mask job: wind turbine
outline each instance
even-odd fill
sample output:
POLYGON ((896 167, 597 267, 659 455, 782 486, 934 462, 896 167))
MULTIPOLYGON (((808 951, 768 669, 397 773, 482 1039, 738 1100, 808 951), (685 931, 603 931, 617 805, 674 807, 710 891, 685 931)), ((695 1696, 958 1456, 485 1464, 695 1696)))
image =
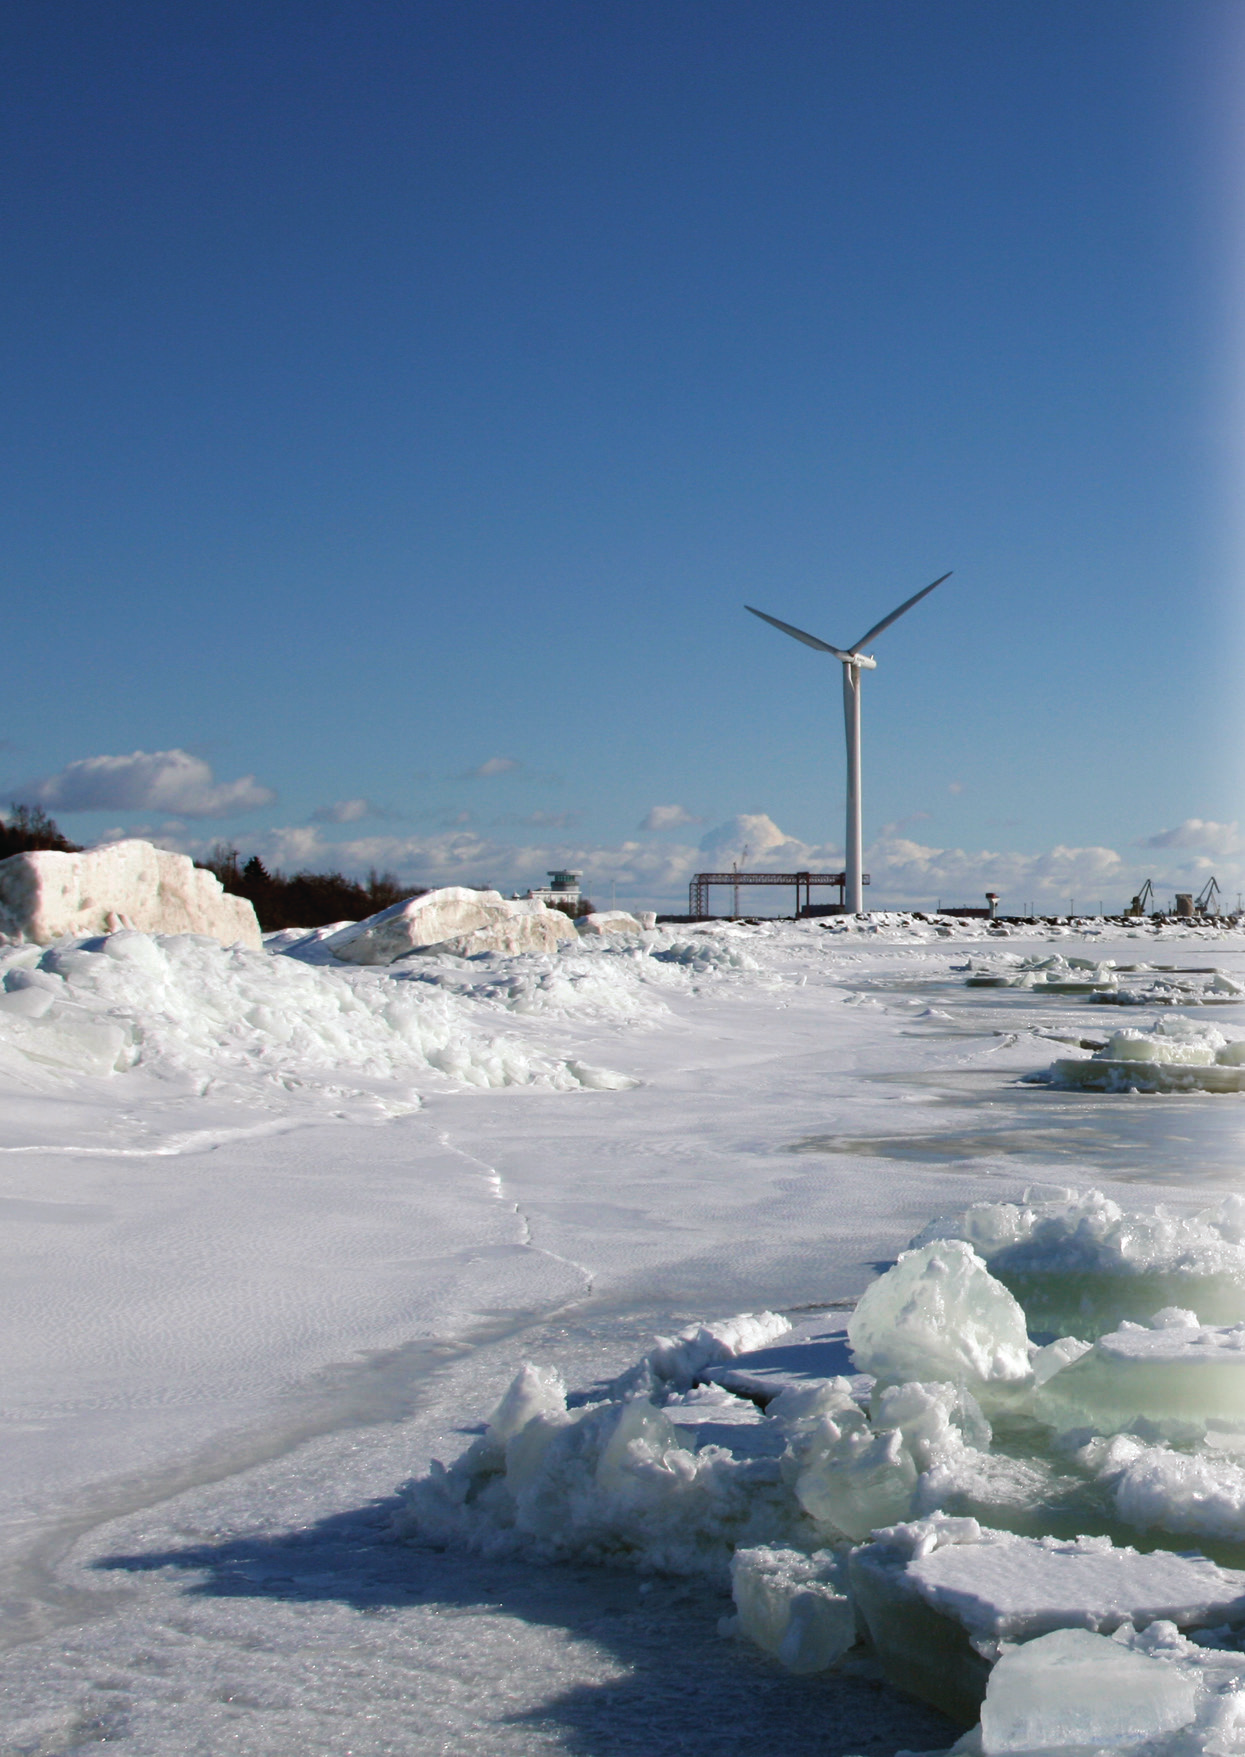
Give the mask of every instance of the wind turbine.
POLYGON ((812 648, 832 654, 842 662, 847 751, 846 866, 845 909, 853 914, 863 911, 862 864, 861 735, 860 689, 862 669, 876 669, 876 659, 861 652, 865 645, 891 625, 950 576, 949 572, 915 594, 871 628, 848 650, 841 649, 751 606, 745 606, 751 613, 812 648))

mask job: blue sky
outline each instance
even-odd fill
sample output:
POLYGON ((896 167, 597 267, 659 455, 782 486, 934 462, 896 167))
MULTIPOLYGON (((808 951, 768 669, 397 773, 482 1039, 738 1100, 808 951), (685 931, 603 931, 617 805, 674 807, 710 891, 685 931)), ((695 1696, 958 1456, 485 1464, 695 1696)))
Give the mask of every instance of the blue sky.
POLYGON ((526 885, 563 861, 587 870, 596 901, 673 902, 691 870, 749 848, 756 864, 833 863, 842 846, 843 756, 838 667, 745 615, 745 600, 842 643, 948 567, 953 579, 878 640, 865 688, 865 809, 874 902, 971 901, 991 883, 1012 903, 1121 902, 1147 872, 1166 885, 1245 881, 1239 839, 1240 544, 1236 524, 1239 190, 1229 165, 1240 16, 1229 0, 1017 0, 553 3, 15 4, 4 15, 3 550, 8 577, 0 798, 42 800, 79 841, 142 832, 195 852, 221 838, 287 866, 392 867, 413 881, 526 885))

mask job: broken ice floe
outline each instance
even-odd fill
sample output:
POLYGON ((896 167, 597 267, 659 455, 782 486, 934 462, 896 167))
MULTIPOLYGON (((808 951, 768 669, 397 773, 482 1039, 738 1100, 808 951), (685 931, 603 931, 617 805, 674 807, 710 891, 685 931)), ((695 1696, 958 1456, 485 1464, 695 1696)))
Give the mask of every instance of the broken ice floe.
POLYGON ((1212 967, 1183 968, 1142 964, 1118 966, 1113 960, 1097 961, 1089 958, 1055 956, 1045 957, 1010 957, 952 967, 965 973, 965 987, 1024 990, 1039 996, 1067 996, 1099 1005, 1156 1007, 1235 1005, 1245 998, 1245 984, 1212 967))
POLYGON ((1164 1619, 1183 1629, 1245 1625, 1245 1573, 1220 1567, 1206 1558, 1115 1546, 1108 1537, 1037 1540, 983 1527, 974 1519, 935 1517, 877 1532, 875 1540, 850 1552, 850 1591, 889 1679, 963 1721, 976 1717, 991 1668, 1008 1643, 1027 1642, 1056 1630, 1076 1629, 1099 1633, 1164 1619))
POLYGON ((979 1727, 962 1747, 992 1753, 1107 1747, 1180 1757, 1245 1749, 1245 1530, 1245 1321, 1208 1322, 1198 1304, 1245 1301, 1245 1203, 1236 1197, 1201 1215, 1127 1214, 1100 1195, 1064 1192, 986 1206, 934 1224, 862 1297, 843 1334, 824 1321, 794 1331, 775 1313, 747 1314, 666 1337, 594 1398, 570 1399, 552 1372, 524 1367, 481 1438, 455 1463, 410 1486, 402 1530, 423 1541, 463 1544, 486 1553, 600 1560, 730 1582, 737 1614, 724 1625, 797 1672, 828 1668, 863 1641, 894 1684, 979 1727), (1219 1545, 1215 1556, 1135 1546, 1128 1534, 1151 1543, 1186 1533, 1219 1545), (1159 1291, 1168 1296, 1140 1322, 1103 1315, 1159 1291), (1067 1317, 1056 1333, 1033 1319, 1034 1289, 1039 1310, 1067 1317), (857 1368, 852 1376, 823 1369, 841 1361, 857 1368))
POLYGON ((1032 990, 1040 993, 1088 995, 1096 991, 1113 989, 1119 980, 1114 961, 1100 962, 1084 958, 1055 955, 1044 958, 1028 957, 1009 961, 1004 965, 992 965, 974 968, 970 960, 965 981, 967 987, 998 987, 1032 990))
POLYGON ((1024 1314, 1014 1297, 991 1275, 969 1244, 954 1240, 941 1240, 907 1254, 864 1293, 847 1327, 857 1365, 887 1384, 922 1378, 948 1379, 982 1396, 1031 1378, 1024 1314))
POLYGON ((790 1549, 756 1548, 736 1550, 731 1563, 732 1595, 737 1612, 734 1627, 796 1674, 826 1670, 856 1643, 857 1629, 853 1601, 844 1589, 845 1562, 830 1550, 806 1555, 790 1549))
POLYGON ((1060 1059, 1043 1075, 1030 1077, 1064 1087, 1119 1092, 1132 1090, 1154 1092, 1189 1091, 1197 1090, 1220 1093, 1245 1091, 1245 1039, 1228 1040, 1218 1029, 1176 1016, 1160 1019, 1146 1029, 1127 1028, 1114 1033, 1101 1049, 1085 1060, 1060 1059))
POLYGON ((932 1221, 914 1242, 919 1245, 941 1238, 958 1238, 968 1243, 1022 1305, 1030 1334, 1073 1335, 1091 1341, 1126 1321, 1145 1322, 1165 1306, 1194 1310, 1205 1323, 1228 1324, 1245 1321, 1245 1198, 1233 1195, 1193 1215, 1178 1215, 1161 1206, 1146 1212, 1128 1211, 1096 1190, 1049 1189, 1027 1192, 1020 1203, 977 1203, 960 1215, 932 1221))

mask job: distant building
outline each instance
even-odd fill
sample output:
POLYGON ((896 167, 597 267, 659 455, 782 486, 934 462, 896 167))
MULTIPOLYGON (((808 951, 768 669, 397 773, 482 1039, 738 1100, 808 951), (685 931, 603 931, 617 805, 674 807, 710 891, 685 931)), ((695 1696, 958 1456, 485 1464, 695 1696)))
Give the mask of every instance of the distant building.
POLYGON ((526 894, 527 899, 540 901, 547 905, 577 905, 581 899, 580 880, 582 873, 573 871, 555 870, 548 873, 550 884, 546 887, 531 888, 526 894))

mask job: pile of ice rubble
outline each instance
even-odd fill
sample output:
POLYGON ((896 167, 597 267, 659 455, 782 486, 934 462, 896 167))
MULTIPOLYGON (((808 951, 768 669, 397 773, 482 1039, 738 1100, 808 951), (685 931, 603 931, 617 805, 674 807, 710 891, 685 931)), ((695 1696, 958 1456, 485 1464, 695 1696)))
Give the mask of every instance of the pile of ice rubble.
POLYGON ((1156 1020, 1150 1027, 1116 1030, 1088 1059, 1060 1058, 1044 1073, 1027 1077, 1067 1088, 1121 1092, 1130 1091, 1163 1092, 1174 1091, 1239 1092, 1245 1090, 1245 1038, 1230 1039, 1214 1027, 1174 1015, 1156 1020))
POLYGON ((27 1085, 145 1070, 176 1090, 208 1091, 272 1104, 361 1092, 388 1113, 419 1103, 408 1082, 431 1074, 478 1088, 536 1084, 562 1090, 627 1088, 632 1078, 580 1059, 574 1028, 591 1024, 645 1025, 668 1014, 665 994, 707 977, 738 977, 758 968, 730 934, 605 933, 559 940, 554 951, 519 955, 431 953, 376 967, 343 963, 323 947, 332 934, 295 932, 270 935, 262 952, 195 934, 154 935, 126 929, 52 945, 0 945, 0 1073, 27 1085))
POLYGON ((1153 1754, 1245 1752, 1245 1199, 1233 1197, 1200 1215, 1130 1214, 1099 1194, 1063 1191, 1010 1204, 983 1204, 931 1226, 861 1298, 841 1337, 794 1330, 775 1313, 748 1315, 663 1338, 627 1375, 593 1394, 570 1397, 554 1371, 525 1365, 482 1434, 458 1460, 409 1486, 401 1530, 416 1541, 465 1545, 485 1553, 615 1562, 731 1583, 736 1613, 722 1629, 749 1637, 792 1670, 812 1673, 869 1650, 895 1685, 976 1726, 955 1749, 991 1753, 1116 1750, 1153 1754), (1215 1557, 1160 1546, 1168 1534, 1210 1540, 1215 1557), (849 1349, 854 1373, 826 1371, 835 1349, 849 1349))
POLYGON ((1212 967, 1193 968, 1142 964, 1119 965, 1114 961, 1055 954, 1046 956, 1013 956, 976 964, 971 959, 958 969, 966 971, 965 986, 972 988, 1002 988, 1028 990, 1039 995, 1065 995, 1083 997, 1096 1004, 1151 1006, 1234 1004, 1245 998, 1245 983, 1212 967))

